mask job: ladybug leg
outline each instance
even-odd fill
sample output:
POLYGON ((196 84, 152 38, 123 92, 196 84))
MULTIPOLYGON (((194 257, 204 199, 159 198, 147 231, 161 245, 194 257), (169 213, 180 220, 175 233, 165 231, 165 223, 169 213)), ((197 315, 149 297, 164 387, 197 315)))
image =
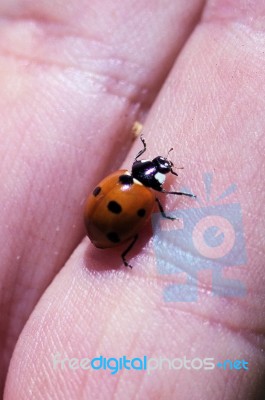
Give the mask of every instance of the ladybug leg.
POLYGON ((192 194, 183 192, 167 191, 165 189, 161 189, 161 192, 165 194, 183 195, 186 196, 196 198, 197 196, 192 194))
POLYGON ((171 171, 171 175, 172 174, 176 176, 178 176, 178 174, 176 172, 171 169, 170 173, 171 171))
POLYGON ((126 256, 130 250, 131 250, 138 238, 138 234, 137 236, 136 234, 132 241, 129 245, 121 255, 121 257, 125 266, 128 267, 132 268, 132 266, 127 262, 126 257, 126 256))
MULTIPOLYGON (((178 176, 178 174, 172 169, 170 170, 171 174, 172 174, 176 176, 178 176)), ((176 168, 179 169, 184 169, 184 167, 178 167, 180 168, 176 168)))
POLYGON ((139 152, 136 156, 134 161, 138 161, 137 160, 146 150, 146 143, 144 139, 142 134, 141 133, 140 138, 141 140, 143 145, 143 149, 139 151, 139 152))
POLYGON ((168 216, 165 214, 163 207, 158 198, 155 199, 158 205, 160 212, 164 218, 172 220, 175 220, 176 218, 168 216))

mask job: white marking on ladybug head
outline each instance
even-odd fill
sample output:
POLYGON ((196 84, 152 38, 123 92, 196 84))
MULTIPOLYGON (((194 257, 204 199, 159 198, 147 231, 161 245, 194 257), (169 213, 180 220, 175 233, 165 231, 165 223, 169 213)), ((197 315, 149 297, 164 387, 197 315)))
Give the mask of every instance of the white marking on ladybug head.
POLYGON ((143 184, 138 180, 134 178, 133 179, 134 184, 137 184, 143 186, 143 184))
POLYGON ((154 177, 159 183, 161 185, 163 184, 166 178, 165 174, 163 174, 159 172, 157 172, 154 177))

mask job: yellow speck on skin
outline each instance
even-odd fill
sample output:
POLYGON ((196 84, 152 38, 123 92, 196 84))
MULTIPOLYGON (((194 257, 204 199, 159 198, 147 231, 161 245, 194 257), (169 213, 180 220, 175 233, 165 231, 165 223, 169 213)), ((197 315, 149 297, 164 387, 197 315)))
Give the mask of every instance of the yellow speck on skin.
POLYGON ((140 135, 142 131, 143 127, 143 126, 139 121, 135 121, 132 127, 132 133, 134 137, 134 139, 138 138, 140 135))

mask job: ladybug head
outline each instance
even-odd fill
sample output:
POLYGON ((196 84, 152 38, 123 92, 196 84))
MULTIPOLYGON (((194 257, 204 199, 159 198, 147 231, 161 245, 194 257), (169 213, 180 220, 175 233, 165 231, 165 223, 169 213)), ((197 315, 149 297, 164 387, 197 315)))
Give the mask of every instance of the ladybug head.
POLYGON ((159 156, 155 158, 152 161, 156 167, 157 172, 159 172, 163 174, 165 174, 172 171, 173 163, 166 158, 161 156, 159 156))

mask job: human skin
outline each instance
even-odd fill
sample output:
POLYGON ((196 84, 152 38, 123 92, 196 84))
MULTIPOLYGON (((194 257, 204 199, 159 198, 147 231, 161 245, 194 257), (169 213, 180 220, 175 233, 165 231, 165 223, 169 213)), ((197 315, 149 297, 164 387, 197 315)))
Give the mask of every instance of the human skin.
MULTIPOLYGON (((264 182, 262 164, 264 156, 264 125, 265 71, 264 42, 265 8, 261 1, 177 1, 89 1, 60 1, 0 0, 0 71, 1 93, 0 104, 1 136, 0 148, 1 260, 0 272, 1 298, 0 324, 1 328, 1 383, 5 390, 4 399, 120 399, 264 399, 264 228, 264 182), (163 287, 178 278, 159 275, 156 268, 150 224, 144 229, 137 245, 130 255, 132 270, 123 267, 120 258, 121 249, 98 250, 85 238, 82 216, 86 196, 106 174, 121 167, 129 167, 141 145, 138 141, 132 144, 131 125, 137 119, 144 120, 144 133, 148 148, 147 156, 165 155, 173 146, 172 161, 185 170, 179 170, 179 178, 171 177, 165 187, 173 189, 188 185, 199 198, 205 197, 202 176, 205 172, 213 172, 215 198, 234 182, 238 189, 230 200, 241 204, 247 256, 247 265, 227 269, 227 276, 244 282, 248 292, 241 298, 223 298, 211 296, 211 271, 200 273, 199 294, 197 302, 164 302, 163 287), (139 371, 123 371, 113 376, 107 371, 88 371, 53 368, 52 358, 55 353, 72 358, 94 357, 101 354, 107 357, 178 357, 228 359, 246 359, 249 363, 249 371, 161 370, 149 374, 139 371)), ((194 207, 194 199, 167 196, 162 202, 167 210, 194 207)))

